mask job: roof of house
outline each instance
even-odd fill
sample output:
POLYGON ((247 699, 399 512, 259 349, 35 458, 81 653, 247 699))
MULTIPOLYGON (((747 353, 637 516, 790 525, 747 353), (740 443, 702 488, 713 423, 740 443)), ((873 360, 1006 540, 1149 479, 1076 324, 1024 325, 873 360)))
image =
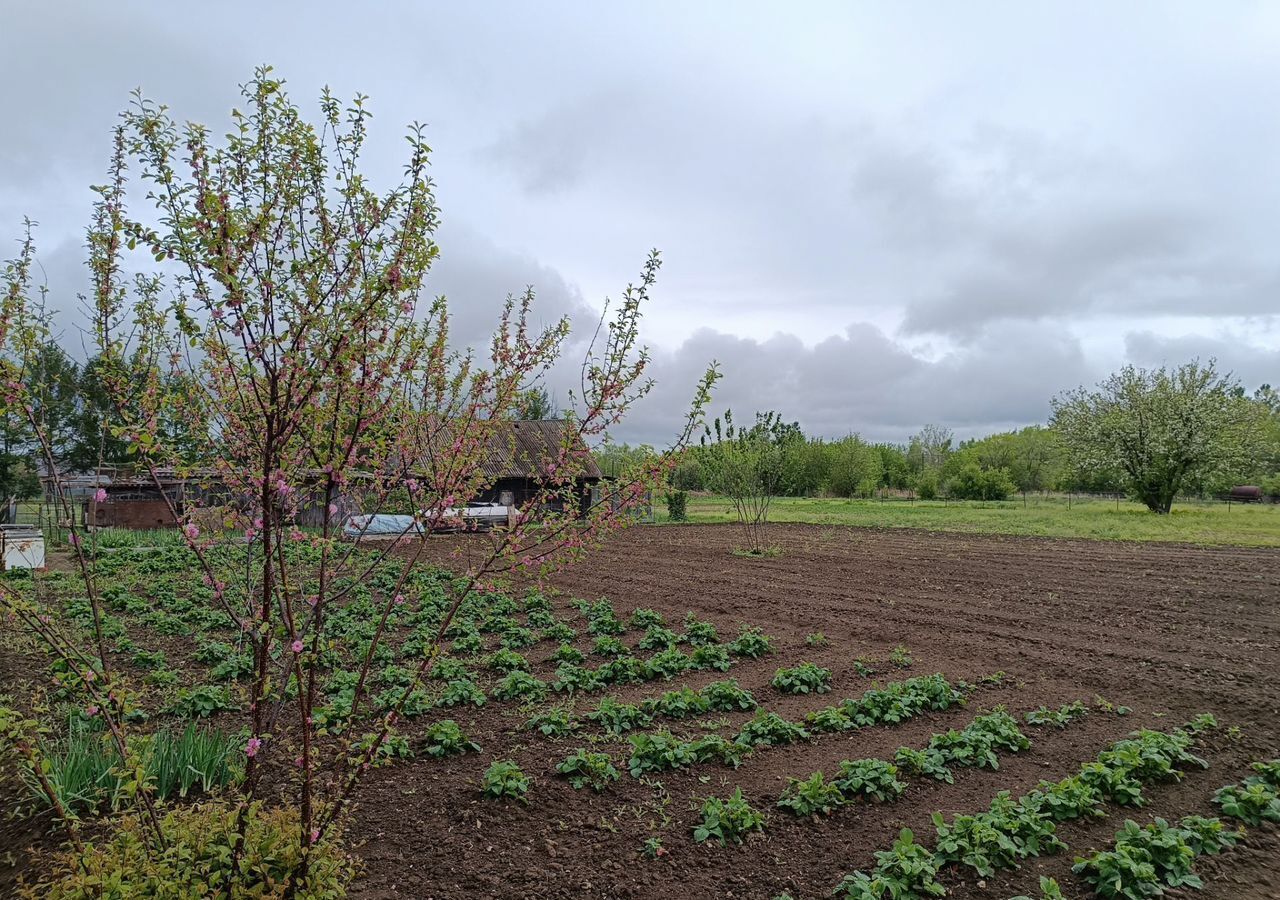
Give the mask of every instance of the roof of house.
MULTIPOLYGON (((509 427, 498 430, 490 440, 488 450, 481 465, 485 475, 495 478, 545 478, 547 462, 555 457, 568 440, 566 429, 568 423, 563 420, 520 420, 510 422, 509 427)), ((574 453, 581 454, 582 464, 581 478, 600 479, 602 473, 595 459, 581 440, 576 440, 573 447, 574 453)))

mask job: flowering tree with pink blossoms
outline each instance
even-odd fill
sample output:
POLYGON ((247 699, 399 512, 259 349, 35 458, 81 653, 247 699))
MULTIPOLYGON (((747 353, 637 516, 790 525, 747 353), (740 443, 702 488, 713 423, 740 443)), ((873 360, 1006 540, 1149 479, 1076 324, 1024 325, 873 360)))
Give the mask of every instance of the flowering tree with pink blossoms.
MULTIPOLYGON (((715 375, 714 366, 694 389, 686 422, 669 449, 603 485, 600 501, 584 509, 578 495, 589 452, 651 388, 638 325, 660 264, 655 252, 617 304, 607 307, 584 359, 561 439, 543 449, 538 494, 452 564, 458 575, 434 639, 424 644, 398 701, 383 706, 357 750, 316 725, 317 659, 331 644, 326 624, 354 590, 387 568, 397 573, 378 594, 375 633, 357 661, 351 718, 369 701, 370 672, 397 608, 412 601, 412 576, 446 516, 493 481, 484 460, 506 440, 525 391, 566 353, 569 321, 532 326, 533 292, 507 300, 485 354, 453 348, 447 299, 419 302, 438 249, 433 237, 438 221, 423 130, 410 128, 403 180, 391 190, 376 192, 359 167, 370 117, 363 96, 344 106, 326 90, 316 124, 305 120, 269 67, 242 88, 245 103, 220 141, 201 125, 175 122, 166 108, 138 96, 115 132, 113 159, 88 234, 93 333, 118 414, 116 429, 158 488, 167 469, 207 485, 207 510, 170 502, 210 602, 234 621, 252 651, 245 778, 234 808, 236 859, 272 759, 291 761, 290 804, 296 811, 298 854, 286 893, 303 890, 318 850, 339 826, 362 776, 394 730, 405 703, 439 660, 445 633, 468 598, 507 577, 542 577, 584 554, 634 519, 630 513, 665 476, 699 424, 715 375), (352 506, 371 511, 406 492, 416 512, 397 540, 377 545, 341 539, 352 506), (225 565, 229 546, 250 564, 225 565), (199 454, 189 452, 191 434, 206 438, 199 454)), ((4 585, 0 604, 87 678, 87 696, 130 759, 125 723, 131 704, 128 679, 111 669, 98 625, 96 646, 80 647, 35 594, 4 585)), ((7 272, 2 327, 7 403, 41 425, 22 389, 23 364, 44 334, 31 274, 34 249, 29 237, 7 272)), ((59 479, 54 479, 81 579, 96 614, 94 558, 59 479)), ((135 794, 157 849, 169 841, 141 776, 135 794)))

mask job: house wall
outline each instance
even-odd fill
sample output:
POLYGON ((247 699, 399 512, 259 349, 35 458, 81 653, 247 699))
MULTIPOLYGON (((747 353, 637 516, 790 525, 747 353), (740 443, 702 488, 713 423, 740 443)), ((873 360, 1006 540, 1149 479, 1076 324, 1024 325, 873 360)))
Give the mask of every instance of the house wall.
POLYGON ((86 519, 92 519, 93 524, 99 526, 110 526, 131 529, 145 529, 174 527, 176 523, 165 500, 129 500, 109 501, 95 505, 91 512, 86 508, 86 519))

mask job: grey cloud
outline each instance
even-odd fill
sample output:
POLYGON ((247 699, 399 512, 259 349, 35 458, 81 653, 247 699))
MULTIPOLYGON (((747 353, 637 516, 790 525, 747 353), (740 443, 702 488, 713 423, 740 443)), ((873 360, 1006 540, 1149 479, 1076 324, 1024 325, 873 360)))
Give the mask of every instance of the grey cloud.
POLYGON ((1215 358, 1221 370, 1231 372, 1249 392, 1264 384, 1280 386, 1280 330, 1272 324, 1272 350, 1249 341, 1267 326, 1260 323, 1251 329, 1246 325, 1233 334, 1168 337, 1145 331, 1131 332, 1125 335, 1126 356, 1136 365, 1148 368, 1177 365, 1197 358, 1204 362, 1215 358))
POLYGON ((723 377, 714 397, 714 411, 776 409, 786 420, 798 420, 807 432, 834 438, 854 431, 872 440, 902 441, 927 421, 951 425, 961 437, 1046 421, 1051 396, 1075 384, 1092 380, 1097 373, 1086 363, 1077 340, 1020 324, 994 329, 973 345, 933 358, 915 354, 873 326, 857 325, 810 348, 793 336, 780 334, 759 342, 704 329, 698 332, 673 352, 656 358, 654 372, 659 386, 618 434, 636 440, 673 433, 686 406, 688 391, 709 360, 720 360, 723 377))

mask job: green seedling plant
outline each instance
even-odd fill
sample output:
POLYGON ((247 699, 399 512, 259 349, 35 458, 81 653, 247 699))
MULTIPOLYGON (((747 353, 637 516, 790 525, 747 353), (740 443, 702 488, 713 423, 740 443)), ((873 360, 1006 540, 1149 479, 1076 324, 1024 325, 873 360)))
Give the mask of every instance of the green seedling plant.
POLYGON ((681 641, 695 647, 704 647, 717 644, 719 640, 718 632, 714 624, 699 619, 690 611, 684 621, 684 632, 681 636, 681 641))
POLYGON ((745 758, 753 749, 745 744, 729 740, 719 735, 708 735, 690 742, 686 745, 698 763, 714 762, 730 766, 735 769, 739 768, 745 758))
POLYGON ((691 668, 692 662, 689 656, 674 646, 655 655, 648 660, 648 668, 655 676, 669 680, 691 668))
POLYGON ((523 655, 505 647, 494 652, 486 659, 485 664, 489 669, 503 674, 515 671, 530 671, 530 663, 523 655))
POLYGON ((492 695, 501 700, 519 700, 533 702, 542 700, 547 694, 549 687, 545 682, 526 671, 515 670, 509 673, 493 690, 492 695))
POLYGON ((723 846, 730 844, 742 844, 751 833, 764 830, 765 816, 749 804, 739 786, 728 799, 713 797, 707 799, 702 806, 702 821, 694 827, 694 840, 700 843, 714 838, 723 846))
POLYGON ((551 661, 558 663, 580 664, 584 662, 586 657, 582 652, 566 642, 560 644, 550 657, 551 661))
POLYGON ((830 691, 831 670, 816 665, 810 662, 805 662, 795 667, 778 669, 771 683, 776 688, 786 693, 794 694, 824 693, 830 691))
POLYGON ((531 784, 531 778, 524 774, 517 764, 510 760, 496 760, 488 768, 481 779, 481 792, 483 796, 493 799, 513 799, 527 803, 527 794, 531 784))
POLYGON ((545 710, 532 714, 525 724, 526 729, 536 731, 546 737, 564 737, 572 734, 580 727, 564 707, 552 707, 545 710))
POLYGON ((723 646, 716 644, 707 644, 696 646, 690 656, 690 668, 696 670, 710 670, 726 672, 732 667, 732 661, 728 650, 723 646))
POLYGON ((648 663, 634 656, 629 655, 611 659, 596 668, 595 673, 598 680, 603 684, 621 685, 642 683, 651 680, 655 675, 648 663))
POLYGON ((480 746, 468 739, 462 730, 454 720, 444 719, 433 723, 426 731, 424 749, 427 754, 437 758, 469 752, 480 752, 480 746))
POLYGON ((750 691, 740 687, 735 678, 709 683, 701 691, 702 696, 706 702, 708 711, 730 712, 749 711, 756 709, 758 704, 750 691))
POLYGON ((596 655, 611 658, 625 656, 630 654, 629 648, 614 636, 605 635, 598 638, 594 643, 592 653, 596 655))
POLYGON ((754 717, 744 724, 735 741, 751 746, 786 745, 809 739, 809 733, 800 725, 786 719, 771 711, 758 710, 754 717))
POLYGON ((876 865, 871 873, 856 871, 844 878, 834 891, 837 896, 851 900, 909 900, 913 898, 946 896, 946 887, 936 881, 938 867, 930 850, 916 842, 912 830, 903 828, 890 850, 875 852, 876 865))
POLYGON ((728 645, 730 653, 736 656, 751 658, 758 658, 772 652, 772 639, 766 636, 759 627, 743 629, 735 640, 728 645))
POLYGON ((1088 714, 1090 708, 1081 701, 1077 700, 1073 703, 1062 706, 1055 710, 1042 706, 1025 714, 1025 720, 1028 724, 1038 726, 1051 726, 1062 729, 1088 714))
POLYGON ((691 744, 678 738, 667 731, 644 732, 630 736, 631 752, 628 766, 632 777, 639 777, 645 773, 674 770, 690 766, 698 761, 691 744))
POLYGON ((829 814, 846 802, 841 790, 836 784, 826 781, 824 774, 819 770, 806 779, 790 778, 787 786, 776 805, 798 816, 804 817, 829 814))
POLYGON ((914 663, 907 646, 899 644, 889 652, 889 660, 891 664, 899 668, 908 668, 914 663))
POLYGON ((478 708, 484 706, 487 700, 485 693, 470 678, 461 678, 449 682, 436 701, 437 707, 450 708, 468 704, 478 708))
POLYGON ((556 768, 557 772, 567 777, 570 784, 577 790, 588 786, 597 792, 601 792, 607 788, 611 782, 618 780, 619 774, 608 754, 600 752, 594 752, 578 749, 559 763, 556 768))
POLYGON ((654 651, 664 650, 677 645, 678 637, 675 632, 661 625, 654 624, 648 627, 638 644, 638 649, 654 651))
POLYGON ((1213 829, 1209 821, 1199 817, 1189 817, 1176 827, 1159 817, 1144 827, 1128 819, 1116 836, 1113 848, 1077 859, 1073 870, 1091 884, 1101 897, 1129 900, 1163 896, 1166 888, 1188 887, 1198 889, 1204 885, 1193 869, 1198 849, 1206 853, 1217 853, 1235 843, 1235 836, 1229 832, 1213 829))
POLYGON ((831 782, 847 803, 856 799, 869 799, 879 802, 888 802, 901 796, 906 789, 906 784, 898 779, 899 770, 897 766, 884 760, 871 758, 851 761, 846 759, 840 763, 837 774, 831 782))
POLYGON ((652 609, 642 608, 637 608, 630 617, 629 622, 630 627, 638 629, 645 629, 653 627, 664 627, 666 623, 664 617, 652 609))
POLYGON ((1280 822, 1280 759, 1267 762, 1255 763, 1252 767, 1257 774, 1247 777, 1238 784, 1225 786, 1217 790, 1213 796, 1213 802, 1218 805, 1224 814, 1252 826, 1260 825, 1263 821, 1280 822))
POLYGON ((651 713, 636 705, 619 702, 614 697, 605 697, 600 702, 596 709, 586 714, 586 718, 601 727, 608 734, 618 736, 630 731, 648 726, 652 721, 653 717, 651 713))
POLYGON ((678 689, 666 692, 656 699, 644 701, 644 709, 651 714, 680 719, 697 717, 711 710, 710 703, 702 693, 686 686, 678 689))

